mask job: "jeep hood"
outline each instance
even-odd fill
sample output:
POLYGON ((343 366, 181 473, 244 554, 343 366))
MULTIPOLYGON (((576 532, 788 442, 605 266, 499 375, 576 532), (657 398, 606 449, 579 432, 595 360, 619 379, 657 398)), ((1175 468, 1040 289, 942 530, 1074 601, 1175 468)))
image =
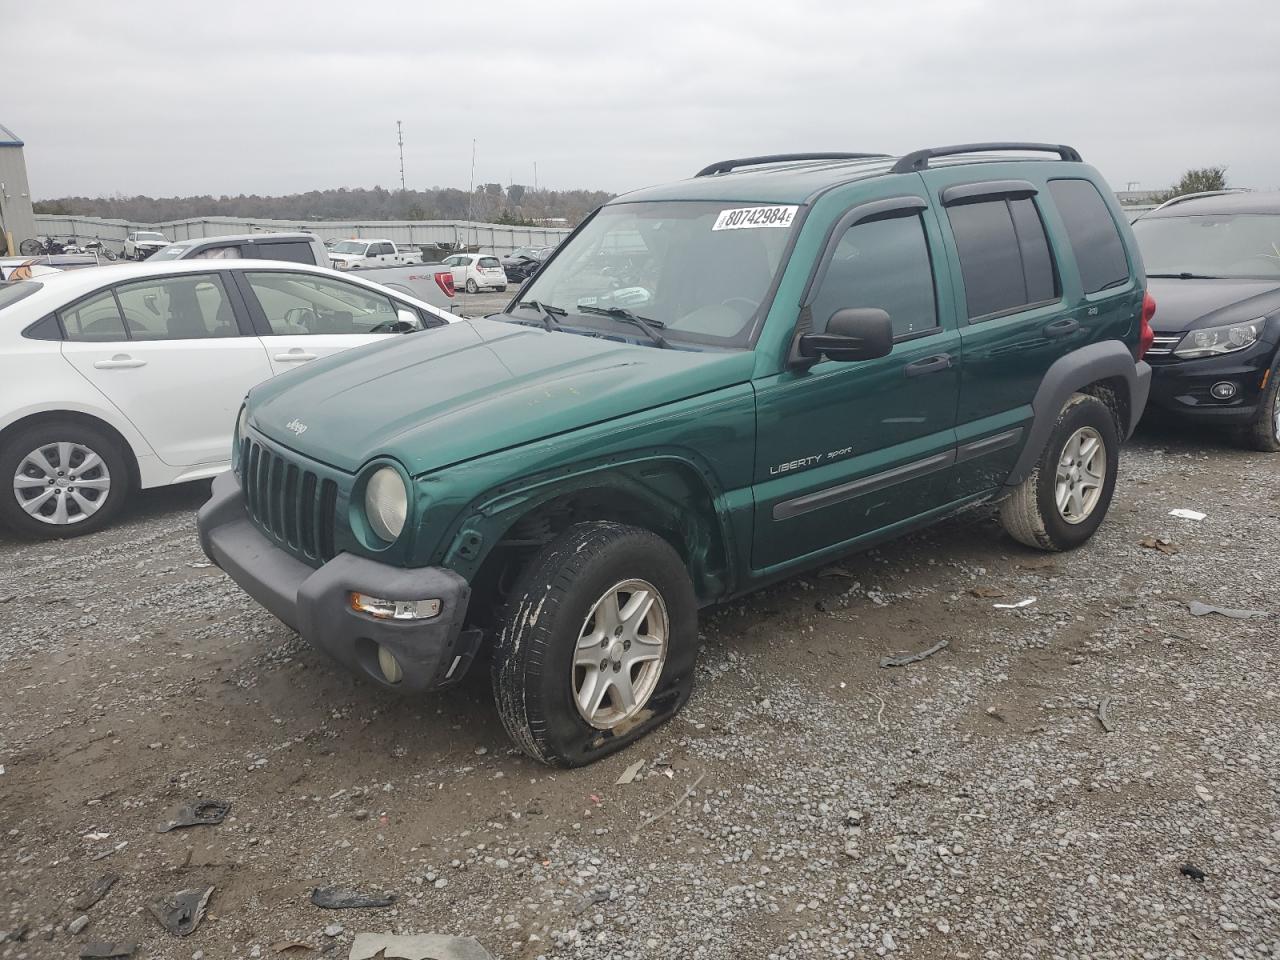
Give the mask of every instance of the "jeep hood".
POLYGON ((1191 329, 1246 321, 1265 316, 1280 310, 1280 281, 1261 280, 1148 278, 1148 289, 1157 304, 1152 326, 1156 331, 1174 333, 1191 329))
POLYGON ((316 361, 257 386, 249 396, 250 425, 262 434, 301 454, 352 474, 377 455, 400 461, 414 476, 473 458, 750 380, 754 364, 752 352, 699 352, 643 346, 489 320, 468 320, 383 341, 316 361))

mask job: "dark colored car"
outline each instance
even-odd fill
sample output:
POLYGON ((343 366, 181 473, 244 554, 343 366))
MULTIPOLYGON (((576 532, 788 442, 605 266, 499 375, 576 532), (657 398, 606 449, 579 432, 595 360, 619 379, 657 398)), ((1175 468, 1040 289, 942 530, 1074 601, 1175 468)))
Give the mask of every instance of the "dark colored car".
POLYGON ((502 266, 509 282, 514 283, 522 283, 538 270, 554 250, 554 246, 538 248, 519 248, 506 257, 501 258, 502 266))
POLYGON ((1277 372, 1280 337, 1280 193, 1233 192, 1175 198, 1132 224, 1147 268, 1151 292, 1159 307, 1153 324, 1155 341, 1147 356, 1153 370, 1150 402, 1153 407, 1188 419, 1231 427, 1247 445, 1266 452, 1280 452, 1280 376, 1277 372))
POLYGON ((1151 310, 1138 249, 1110 188, 1070 146, 978 144, 920 150, 905 156, 808 154, 719 161, 690 179, 626 194, 597 209, 559 248, 504 311, 323 360, 253 388, 237 422, 233 473, 219 477, 198 517, 203 550, 253 598, 347 668, 386 689, 413 694, 450 687, 479 664, 490 671, 499 716, 518 748, 544 763, 580 766, 626 746, 675 714, 690 696, 699 644, 698 610, 997 499, 1006 529, 1019 542, 1048 551, 1081 547, 1104 521, 1115 487, 1122 445, 1147 402, 1151 310))

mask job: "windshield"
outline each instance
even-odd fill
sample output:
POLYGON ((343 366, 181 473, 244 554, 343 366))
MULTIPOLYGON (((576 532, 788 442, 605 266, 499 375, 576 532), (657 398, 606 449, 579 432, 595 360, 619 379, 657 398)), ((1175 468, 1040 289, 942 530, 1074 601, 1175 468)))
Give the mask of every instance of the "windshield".
POLYGON ((335 245, 331 248, 332 253, 345 254, 364 255, 366 251, 367 247, 366 243, 348 240, 340 242, 335 245))
POLYGON ((1184 273, 1200 276, 1240 279, 1280 279, 1280 214, 1229 214, 1141 218, 1132 225, 1149 275, 1178 275, 1184 273))
POLYGON ((140 232, 136 234, 136 241, 154 241, 167 242, 167 240, 162 233, 154 232, 140 232))
POLYGON ((42 284, 36 282, 23 280, 6 283, 0 282, 0 311, 4 309, 42 289, 42 284))
MULTIPOLYGON (((613 204, 605 207, 548 262, 522 296, 522 302, 537 301, 550 309, 568 311, 562 325, 636 338, 635 326, 592 311, 623 308, 663 327, 663 336, 672 344, 742 348, 749 345, 757 313, 782 262, 797 210, 795 206, 743 206, 729 202, 672 201, 613 204)), ((527 308, 516 315, 522 320, 527 308)))

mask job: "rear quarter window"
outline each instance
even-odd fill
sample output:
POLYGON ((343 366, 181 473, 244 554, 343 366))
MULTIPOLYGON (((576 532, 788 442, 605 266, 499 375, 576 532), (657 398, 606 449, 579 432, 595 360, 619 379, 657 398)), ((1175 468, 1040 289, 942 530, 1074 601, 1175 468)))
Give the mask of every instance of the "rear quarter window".
POLYGON ((1109 210, 1094 184, 1082 179, 1049 180, 1049 191, 1063 221, 1078 268, 1085 294, 1091 294, 1122 285, 1131 277, 1122 239, 1109 210))

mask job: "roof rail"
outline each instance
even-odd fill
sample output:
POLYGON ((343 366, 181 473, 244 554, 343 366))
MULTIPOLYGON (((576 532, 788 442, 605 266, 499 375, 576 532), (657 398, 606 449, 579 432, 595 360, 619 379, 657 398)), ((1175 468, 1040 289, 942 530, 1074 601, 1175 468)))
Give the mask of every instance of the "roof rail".
POLYGON ((907 173, 921 171, 928 168, 930 158, 997 151, 1028 151, 1056 153, 1063 161, 1081 162, 1082 158, 1077 150, 1070 146, 1038 143, 1018 142, 988 142, 965 144, 923 149, 906 154, 899 159, 892 168, 891 173, 907 173))
POLYGON ((702 177, 729 172, 738 167, 760 165, 770 163, 807 160, 850 160, 883 158, 889 155, 881 153, 818 152, 812 153, 777 154, 725 160, 708 165, 696 173, 694 177, 702 177))
POLYGON ((1227 189, 1204 191, 1175 196, 1163 202, 1149 212, 1153 212, 1190 200, 1207 197, 1227 195, 1231 194, 1249 192, 1248 188, 1229 188, 1227 189))

